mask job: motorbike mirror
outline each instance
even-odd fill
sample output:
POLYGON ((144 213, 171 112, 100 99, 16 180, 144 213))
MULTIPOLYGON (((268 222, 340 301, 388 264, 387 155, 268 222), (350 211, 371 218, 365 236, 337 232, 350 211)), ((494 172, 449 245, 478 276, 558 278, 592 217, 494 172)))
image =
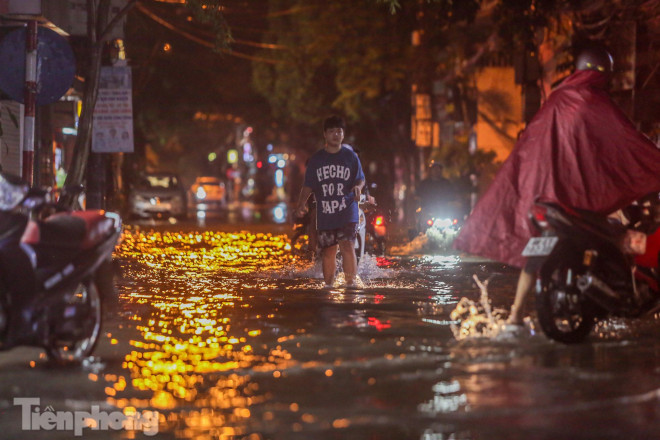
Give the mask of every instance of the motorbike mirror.
POLYGON ((24 198, 28 192, 28 186, 21 179, 21 178, 4 172, 0 172, 0 210, 8 211, 16 207, 24 198))

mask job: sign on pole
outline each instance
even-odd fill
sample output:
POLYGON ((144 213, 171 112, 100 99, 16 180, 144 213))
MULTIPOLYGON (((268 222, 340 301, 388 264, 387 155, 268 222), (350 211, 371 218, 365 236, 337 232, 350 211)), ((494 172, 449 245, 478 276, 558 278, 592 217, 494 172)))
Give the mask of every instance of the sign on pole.
POLYGON ((98 95, 93 117, 93 128, 92 151, 96 153, 134 152, 133 131, 132 90, 132 77, 130 67, 126 66, 103 66, 101 70, 98 95))

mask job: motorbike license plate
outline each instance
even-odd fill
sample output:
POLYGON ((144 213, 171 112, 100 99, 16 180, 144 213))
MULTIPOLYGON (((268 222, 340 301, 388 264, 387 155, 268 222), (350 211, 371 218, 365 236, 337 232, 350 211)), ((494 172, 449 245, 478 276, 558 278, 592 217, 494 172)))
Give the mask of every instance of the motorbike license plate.
POLYGON ((558 240, 558 237, 532 237, 528 242, 522 252, 522 256, 528 257, 532 257, 545 256, 549 255, 554 247, 558 240))

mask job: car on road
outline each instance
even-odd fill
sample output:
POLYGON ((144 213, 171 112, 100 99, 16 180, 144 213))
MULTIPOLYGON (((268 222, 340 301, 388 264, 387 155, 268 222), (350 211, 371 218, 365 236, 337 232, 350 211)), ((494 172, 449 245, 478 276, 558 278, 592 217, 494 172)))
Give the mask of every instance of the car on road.
POLYGON ((165 172, 146 172, 141 174, 135 182, 131 186, 129 190, 128 204, 129 214, 131 217, 150 218, 165 218, 174 217, 180 219, 186 219, 187 213, 186 192, 181 180, 177 174, 165 172))
POLYGON ((218 209, 224 205, 226 200, 226 191, 225 184, 219 178, 212 176, 199 176, 191 187, 192 201, 197 210, 205 210, 218 209))

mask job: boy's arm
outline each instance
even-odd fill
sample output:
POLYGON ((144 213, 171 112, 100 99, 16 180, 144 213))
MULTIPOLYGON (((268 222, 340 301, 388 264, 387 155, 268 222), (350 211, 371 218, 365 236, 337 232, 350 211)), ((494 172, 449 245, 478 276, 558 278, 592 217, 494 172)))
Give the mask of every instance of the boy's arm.
POLYGON ((299 196, 298 202, 296 207, 295 214, 299 217, 304 216, 308 209, 306 204, 308 199, 312 192, 312 188, 304 185, 299 196))
POLYGON ((359 201, 360 199, 361 192, 365 184, 365 180, 363 179, 358 181, 357 181, 355 185, 352 189, 356 201, 359 201))

